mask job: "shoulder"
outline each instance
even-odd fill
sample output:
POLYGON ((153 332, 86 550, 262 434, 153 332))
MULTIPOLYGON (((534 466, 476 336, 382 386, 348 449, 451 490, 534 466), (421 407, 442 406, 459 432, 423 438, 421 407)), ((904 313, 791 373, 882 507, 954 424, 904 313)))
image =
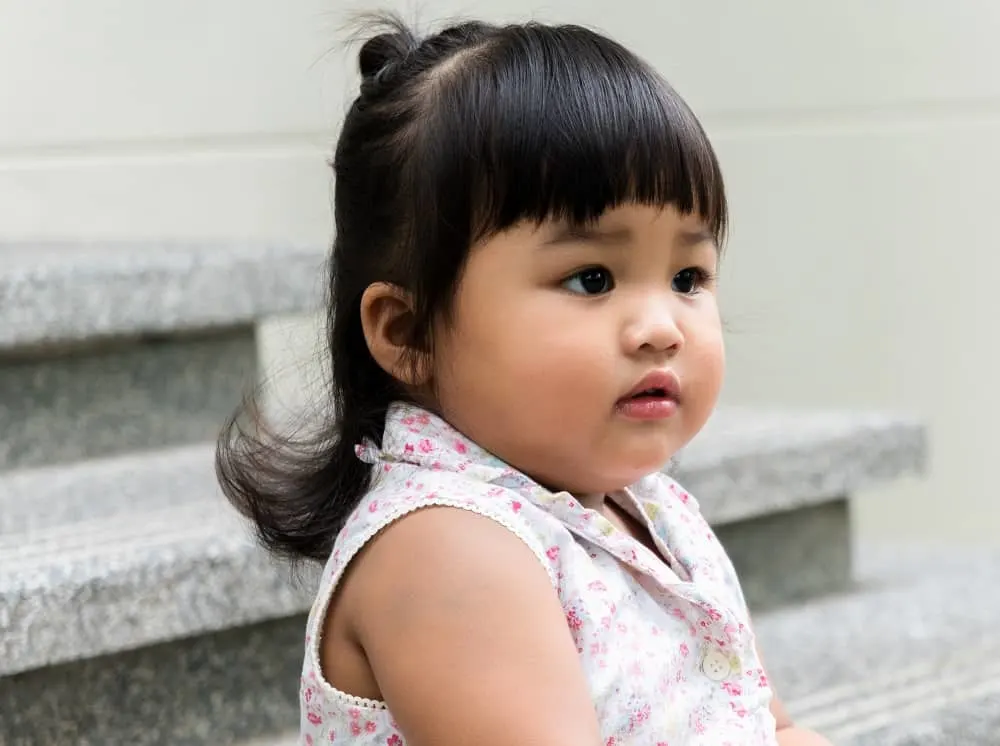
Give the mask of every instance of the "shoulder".
POLYGON ((338 606, 346 611, 351 635, 364 652, 381 695, 405 732, 424 743, 456 743, 457 733, 474 734, 476 743, 504 743, 504 727, 519 742, 542 735, 548 743, 596 743, 594 717, 585 680, 577 662, 575 645, 567 627, 563 607, 545 566, 519 534, 499 521, 464 504, 426 503, 383 528, 358 554, 344 583, 338 606), (512 716, 521 725, 505 725, 512 716))
POLYGON ((406 465, 397 465, 380 476, 372 490, 365 496, 350 516, 334 547, 334 564, 346 565, 378 536, 385 543, 383 535, 398 524, 406 524, 411 527, 391 531, 391 542, 396 543, 398 535, 419 540, 424 534, 409 535, 418 528, 429 527, 429 533, 440 534, 460 523, 468 525, 461 530, 472 534, 499 531, 525 546, 555 582, 555 571, 545 552, 551 533, 559 528, 559 524, 515 492, 460 473, 422 469, 406 465), (429 511, 434 515, 430 519, 425 516, 429 511))
MULTIPOLYGON (((350 581, 363 589, 360 618, 373 618, 365 612, 387 611, 405 601, 416 605, 435 604, 445 595, 458 600, 457 591, 468 592, 493 586, 498 588, 525 580, 541 581, 548 594, 555 590, 549 578, 550 568, 530 529, 520 526, 517 515, 472 503, 443 499, 420 503, 387 524, 360 549, 353 561, 350 581)), ((415 608, 407 608, 406 614, 414 614, 415 608)))

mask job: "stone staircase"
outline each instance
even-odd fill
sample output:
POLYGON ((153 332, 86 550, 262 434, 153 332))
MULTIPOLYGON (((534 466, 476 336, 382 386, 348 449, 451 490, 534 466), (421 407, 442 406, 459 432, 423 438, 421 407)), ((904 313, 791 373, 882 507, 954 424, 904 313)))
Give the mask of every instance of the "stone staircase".
MULTIPOLYGON (((314 309, 322 294, 323 251, 290 247, 220 246, 0 246, 0 745, 57 744, 281 744, 294 742, 303 623, 315 578, 312 570, 296 575, 261 552, 219 494, 212 467, 213 441, 219 424, 258 375, 256 326, 262 318, 314 309)), ((772 676, 795 714, 849 743, 988 743, 1000 722, 1000 671, 992 652, 1000 649, 1000 558, 943 551, 856 548, 851 541, 850 504, 861 489, 921 470, 926 455, 920 424, 890 415, 828 412, 781 412, 723 409, 680 457, 673 471, 700 500, 743 576, 772 676)))

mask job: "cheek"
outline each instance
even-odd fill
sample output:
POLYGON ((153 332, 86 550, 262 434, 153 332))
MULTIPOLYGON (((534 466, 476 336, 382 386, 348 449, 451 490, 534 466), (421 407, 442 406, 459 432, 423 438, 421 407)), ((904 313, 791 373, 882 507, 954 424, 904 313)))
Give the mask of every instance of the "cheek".
POLYGON ((690 340, 689 355, 689 362, 700 390, 714 400, 717 396, 721 388, 726 366, 725 347, 721 327, 716 317, 714 322, 709 318, 705 324, 700 326, 690 340))

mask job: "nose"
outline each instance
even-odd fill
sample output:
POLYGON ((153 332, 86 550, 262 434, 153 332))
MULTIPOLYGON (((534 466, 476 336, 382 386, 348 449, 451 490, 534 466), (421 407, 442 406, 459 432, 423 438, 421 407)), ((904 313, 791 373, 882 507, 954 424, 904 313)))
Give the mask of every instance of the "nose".
POLYGON ((666 355, 673 356, 681 349, 684 343, 684 336, 677 322, 676 313, 669 302, 655 299, 648 299, 636 311, 624 328, 623 341, 626 353, 631 355, 640 354, 666 355))

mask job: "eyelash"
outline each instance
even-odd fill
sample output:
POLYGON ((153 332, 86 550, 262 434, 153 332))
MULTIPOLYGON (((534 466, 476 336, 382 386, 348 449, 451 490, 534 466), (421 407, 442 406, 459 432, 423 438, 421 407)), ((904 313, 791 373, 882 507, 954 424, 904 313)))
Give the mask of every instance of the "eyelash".
MULTIPOLYGON (((597 265, 578 270, 563 280, 561 284, 562 288, 569 289, 567 285, 573 280, 578 279, 589 273, 601 273, 606 276, 605 288, 589 294, 584 287, 583 292, 569 291, 576 294, 592 297, 606 294, 615 288, 613 273, 608 268, 597 265)), ((685 273, 693 273, 695 288, 690 292, 676 291, 686 296, 693 296, 701 289, 715 280, 715 275, 701 267, 691 266, 683 269, 674 275, 671 281, 671 287, 676 278, 685 273)))
POLYGON ((715 275, 701 267, 695 266, 685 268, 676 274, 672 280, 673 285, 673 280, 683 273, 690 272, 695 275, 695 290, 688 293, 682 293, 685 295, 693 295, 706 286, 715 280, 715 275))

